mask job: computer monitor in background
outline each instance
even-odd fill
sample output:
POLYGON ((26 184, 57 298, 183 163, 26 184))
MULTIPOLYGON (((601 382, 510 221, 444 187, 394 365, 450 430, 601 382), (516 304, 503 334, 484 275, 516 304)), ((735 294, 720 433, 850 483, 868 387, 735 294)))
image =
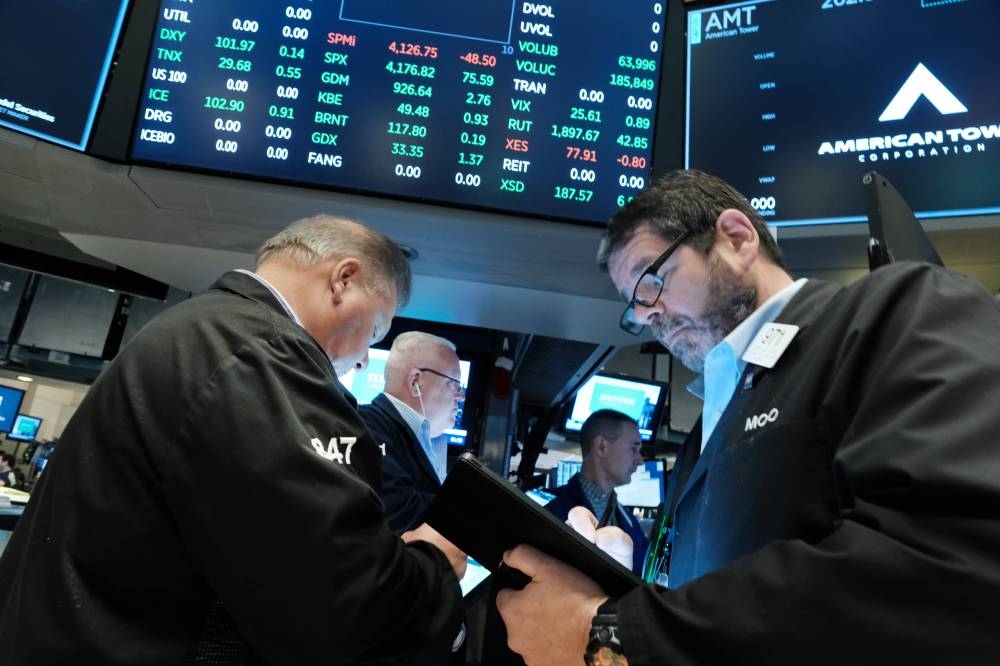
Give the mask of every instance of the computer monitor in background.
POLYGON ((619 504, 623 506, 631 507, 654 508, 660 505, 664 500, 666 472, 665 460, 646 460, 633 474, 629 483, 615 489, 619 504))
POLYGON ((524 491, 527 496, 534 501, 543 506, 547 505, 551 501, 557 496, 552 493, 539 488, 534 488, 524 491))
MULTIPOLYGON (((633 474, 629 483, 615 488, 619 503, 623 506, 631 507, 656 508, 664 499, 666 472, 665 460, 646 460, 633 474)), ((566 485, 573 476, 581 470, 583 462, 575 460, 562 460, 557 463, 555 477, 555 487, 566 485)))
POLYGON ((14 426, 15 418, 19 411, 25 393, 23 390, 7 386, 0 385, 0 433, 9 433, 14 426))
POLYGON ((18 414, 15 418, 13 425, 10 431, 7 435, 7 439, 21 441, 34 441, 37 435, 40 426, 42 422, 42 418, 22 414, 18 414))
MULTIPOLYGON (((448 445, 453 446, 464 447, 467 439, 467 430, 459 428, 449 428, 444 431, 443 436, 447 437, 447 441, 448 445)), ((456 425, 461 421, 461 413, 456 418, 456 425)))
POLYGON ((573 476, 581 470, 582 466, 582 461, 572 460, 560 460, 557 464, 556 468, 555 483, 555 487, 565 486, 573 476))
POLYGON ((609 409, 621 412, 632 418, 637 422, 642 440, 647 441, 653 439, 660 420, 666 393, 665 385, 657 382, 630 377, 596 374, 581 387, 577 393, 565 423, 565 430, 569 433, 579 432, 583 424, 590 415, 598 410, 609 409))
POLYGON ((338 379, 351 392, 360 404, 369 404, 384 388, 384 370, 389 351, 382 349, 370 348, 368 365, 366 369, 362 371, 353 370, 338 379))

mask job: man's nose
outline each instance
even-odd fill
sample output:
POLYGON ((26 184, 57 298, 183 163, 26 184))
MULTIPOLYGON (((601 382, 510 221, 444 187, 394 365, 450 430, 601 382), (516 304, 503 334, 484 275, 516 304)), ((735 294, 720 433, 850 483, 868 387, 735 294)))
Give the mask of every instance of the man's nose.
POLYGON ((633 306, 634 318, 638 323, 649 326, 659 317, 664 315, 666 311, 666 305, 663 301, 662 294, 653 305, 647 306, 638 303, 633 306))

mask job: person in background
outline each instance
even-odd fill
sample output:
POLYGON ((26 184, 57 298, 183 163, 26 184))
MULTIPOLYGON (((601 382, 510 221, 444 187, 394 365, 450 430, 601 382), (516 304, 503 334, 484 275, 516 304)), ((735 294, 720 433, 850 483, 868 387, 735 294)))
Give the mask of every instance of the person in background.
POLYGON ((627 305, 620 325, 633 333, 647 325, 672 354, 701 376, 692 389, 704 397, 703 414, 678 455, 665 508, 672 513, 668 590, 645 584, 614 600, 582 573, 524 544, 505 553, 505 562, 533 579, 522 591, 502 591, 497 600, 512 646, 532 666, 579 666, 582 655, 613 654, 616 665, 751 665, 936 664, 993 665, 1000 651, 996 604, 1000 594, 1000 344, 1000 307, 976 281, 936 266, 902 261, 881 267, 847 288, 817 280, 793 280, 782 266, 781 252, 760 217, 741 194, 716 177, 696 171, 677 171, 652 184, 614 216, 598 254, 627 305))
MULTIPOLYGON (((386 361, 384 391, 369 404, 359 407, 359 415, 383 451, 381 496, 390 528, 397 533, 402 533, 424 522, 423 516, 446 476, 447 444, 440 437, 444 430, 454 425, 458 409, 464 398, 460 377, 460 366, 454 343, 443 338, 418 331, 400 333, 394 340, 386 361)), ((464 624, 457 637, 421 651, 415 658, 414 666, 428 666, 447 663, 453 651, 457 651, 465 637, 464 624)))
POLYGON ((13 457, 6 453, 0 453, 0 487, 7 487, 14 488, 17 483, 17 479, 16 474, 13 468, 15 463, 13 457))
POLYGON ((614 488, 629 482, 632 475, 642 462, 640 451, 642 443, 636 422, 630 416, 614 410, 604 409, 592 413, 581 426, 580 436, 583 461, 581 471, 571 477, 567 484, 554 490, 556 497, 545 506, 560 519, 567 520, 571 509, 576 506, 585 507, 597 518, 597 526, 618 526, 629 536, 632 542, 631 569, 641 574, 648 545, 648 538, 637 518, 618 503, 614 488))
POLYGON ((423 517, 446 475, 447 444, 439 438, 445 429, 453 427, 459 406, 464 400, 459 361, 454 344, 444 338, 416 331, 399 334, 393 342, 385 365, 385 389, 369 404, 358 408, 361 418, 383 451, 381 495, 390 527, 399 534, 424 522, 423 517))
POLYGON ((377 492, 382 455, 336 376, 365 363, 369 346, 383 337, 410 291, 410 269, 403 252, 388 238, 355 222, 326 215, 300 221, 263 243, 255 271, 227 272, 207 291, 167 310, 142 330, 101 374, 64 430, 59 444, 0 561, 0 638, 5 666, 48 664, 364 664, 396 661, 432 642, 451 639, 459 629, 463 608, 458 580, 464 572, 466 556, 426 525, 400 537, 389 530, 377 492))

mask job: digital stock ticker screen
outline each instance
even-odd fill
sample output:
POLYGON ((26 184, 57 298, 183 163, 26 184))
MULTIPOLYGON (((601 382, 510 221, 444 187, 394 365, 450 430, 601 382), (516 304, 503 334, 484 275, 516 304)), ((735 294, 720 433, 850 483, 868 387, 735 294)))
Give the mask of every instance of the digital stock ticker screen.
POLYGON ((131 150, 134 161, 184 167, 534 216, 601 224, 648 182, 651 170, 666 2, 583 0, 556 2, 438 0, 412 3, 371 0, 265 2, 261 0, 162 0, 131 150))
POLYGON ((784 224, 855 222, 866 220, 862 176, 876 170, 889 179, 920 218, 1000 213, 1000 90, 991 64, 1000 61, 1000 2, 986 0, 765 0, 714 6, 688 12, 686 165, 719 175, 740 190, 769 223, 784 224))

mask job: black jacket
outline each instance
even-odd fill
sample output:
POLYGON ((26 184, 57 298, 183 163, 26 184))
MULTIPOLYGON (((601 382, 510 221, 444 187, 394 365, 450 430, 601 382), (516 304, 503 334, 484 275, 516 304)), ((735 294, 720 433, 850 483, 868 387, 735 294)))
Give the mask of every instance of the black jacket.
POLYGON ((392 530, 397 533, 413 529, 423 523, 426 511, 441 485, 431 463, 413 431, 400 415, 398 411, 384 394, 378 394, 370 404, 359 407, 359 414, 378 445, 384 447, 381 494, 387 519, 392 530))
POLYGON ((685 444, 671 480, 674 529, 669 592, 645 586, 620 599, 619 610, 625 651, 632 666, 751 665, 996 664, 1000 647, 1000 407, 1000 307, 982 287, 969 278, 925 265, 902 263, 882 268, 846 289, 814 281, 805 284, 777 320, 802 327, 773 370, 751 365, 702 454, 698 426, 685 444))
POLYGON ((420 647, 427 639, 448 640, 458 631, 462 610, 458 582, 442 554, 427 544, 406 546, 388 529, 376 491, 381 457, 318 343, 288 317, 267 289, 250 276, 229 272, 207 292, 170 309, 141 330, 97 380, 62 434, 59 446, 0 560, 0 642, 5 666, 49 664, 159 664, 200 663, 351 664, 387 660, 420 647))

